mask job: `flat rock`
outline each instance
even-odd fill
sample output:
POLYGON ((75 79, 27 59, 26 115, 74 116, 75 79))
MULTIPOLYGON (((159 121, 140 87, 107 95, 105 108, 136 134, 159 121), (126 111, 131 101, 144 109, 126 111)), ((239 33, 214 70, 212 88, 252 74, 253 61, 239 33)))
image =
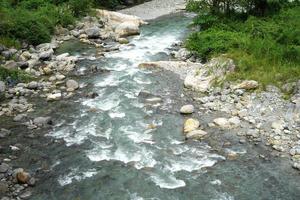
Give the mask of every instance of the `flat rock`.
POLYGON ((200 130, 194 130, 192 131, 187 133, 186 136, 187 139, 195 139, 199 140, 205 137, 208 133, 206 131, 200 130))
POLYGON ((225 129, 225 128, 229 128, 230 126, 230 121, 229 123, 228 119, 224 118, 217 118, 212 121, 218 126, 225 129))

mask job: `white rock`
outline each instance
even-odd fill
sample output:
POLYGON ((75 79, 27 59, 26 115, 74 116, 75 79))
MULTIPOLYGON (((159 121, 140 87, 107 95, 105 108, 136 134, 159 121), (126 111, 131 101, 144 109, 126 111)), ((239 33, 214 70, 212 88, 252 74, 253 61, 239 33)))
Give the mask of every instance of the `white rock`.
POLYGON ((47 100, 49 101, 53 101, 61 99, 62 95, 61 93, 56 93, 54 94, 50 94, 47 96, 47 100))
POLYGON ((194 106, 192 105, 185 105, 181 107, 180 112, 182 114, 192 114, 194 111, 194 106))

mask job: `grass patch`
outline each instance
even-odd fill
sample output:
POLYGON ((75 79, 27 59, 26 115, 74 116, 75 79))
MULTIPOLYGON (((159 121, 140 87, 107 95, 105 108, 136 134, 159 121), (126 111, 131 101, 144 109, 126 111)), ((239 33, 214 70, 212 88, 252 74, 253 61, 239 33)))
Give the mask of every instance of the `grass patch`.
POLYGON ((18 82, 28 82, 34 80, 34 78, 30 75, 20 70, 9 70, 1 66, 0 67, 0 80, 2 81, 6 81, 6 80, 9 76, 13 81, 17 83, 18 82))

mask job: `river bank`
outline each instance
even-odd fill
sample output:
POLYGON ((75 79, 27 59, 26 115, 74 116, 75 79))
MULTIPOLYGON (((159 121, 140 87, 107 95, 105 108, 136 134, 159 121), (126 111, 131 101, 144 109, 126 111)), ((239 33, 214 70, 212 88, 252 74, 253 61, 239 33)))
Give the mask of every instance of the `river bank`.
MULTIPOLYGON (((60 88, 63 97, 56 101, 46 101, 45 96, 34 95, 27 98, 35 110, 23 118, 26 126, 29 119, 34 119, 27 130, 22 122, 12 122, 12 118, 1 118, 1 125, 13 132, 0 141, 4 151, 0 159, 8 157, 14 166, 26 168, 37 180, 35 188, 22 188, 18 194, 11 194, 13 198, 29 198, 21 194, 33 192, 31 199, 72 199, 76 198, 91 199, 145 199, 149 198, 166 199, 202 198, 207 199, 250 199, 262 197, 269 199, 294 199, 300 196, 297 184, 297 170, 291 170, 289 157, 279 159, 276 152, 266 148, 260 134, 255 133, 256 129, 261 133, 271 134, 269 124, 275 121, 264 116, 277 116, 287 124, 290 113, 295 114, 295 103, 290 104, 273 91, 255 94, 233 84, 224 88, 211 86, 206 75, 228 73, 222 70, 217 73, 206 73, 204 64, 194 63, 197 58, 187 58, 189 53, 179 47, 187 31, 183 29, 192 20, 186 14, 162 17, 142 28, 140 36, 127 39, 126 44, 119 45, 115 42, 108 42, 104 47, 96 48, 95 40, 81 40, 90 44, 84 44, 71 40, 63 43, 56 51, 60 54, 68 52, 68 57, 74 56, 78 59, 73 70, 63 78, 77 81, 79 88, 73 87, 68 92, 66 88, 60 88), (198 119, 200 125, 194 126, 197 130, 201 126, 202 135, 190 134, 191 138, 186 141, 186 136, 182 132, 184 121, 189 118, 198 119), (181 105, 194 104, 193 114, 180 115, 181 105), (139 69, 137 65, 151 60, 150 66, 155 70, 139 69), (261 107, 262 103, 256 101, 264 101, 263 116, 251 116, 258 113, 254 108, 261 107), (160 71, 156 65, 156 61, 165 60, 161 63, 170 71, 160 71), (269 101, 271 95, 277 106, 271 113, 273 101, 269 101), (46 123, 37 126, 42 115, 46 123), (177 60, 170 68, 169 60, 177 60), (208 83, 203 87, 198 87, 200 83, 208 83), (261 129, 256 127, 257 123, 262 123, 261 129), (253 140, 255 145, 248 143, 248 139, 253 140), (290 107, 291 113, 283 112, 290 107), (195 80, 190 78, 195 76, 197 84, 193 84, 195 80), (190 89, 184 89, 185 82, 190 89), (181 63, 179 68, 177 63, 179 59, 181 63), (191 137, 200 138, 200 142, 191 137), (268 192, 263 188, 268 185, 268 192), (171 57, 172 51, 176 58, 171 57), (237 187, 237 181, 242 188, 237 187)), ((287 155, 288 150, 296 143, 282 143, 284 151, 278 155, 287 155)), ((288 135, 290 139, 281 141, 294 141, 294 131, 298 130, 296 124, 288 135)), ((274 126, 274 132, 280 135, 281 126, 274 126)), ((213 62, 206 67, 217 65, 221 62, 213 62)), ((225 69, 232 69, 232 61, 225 69)), ((298 121, 297 117, 292 115, 291 119, 298 121)), ((20 97, 18 101, 22 103, 24 98, 20 97)), ((63 82, 63 87, 67 87, 67 83, 63 82)), ((282 132, 288 129, 283 126, 282 132)))

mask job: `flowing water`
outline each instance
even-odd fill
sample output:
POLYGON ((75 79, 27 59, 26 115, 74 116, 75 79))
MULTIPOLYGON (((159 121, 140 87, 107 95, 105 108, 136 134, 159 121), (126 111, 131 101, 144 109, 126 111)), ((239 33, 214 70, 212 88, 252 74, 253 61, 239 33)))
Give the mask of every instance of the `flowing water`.
MULTIPOLYGON (((111 199, 121 200, 130 199, 134 200, 151 199, 164 200, 205 199, 300 199, 300 188, 296 172, 287 167, 282 159, 272 158, 272 162, 260 160, 257 157, 263 149, 246 145, 238 146, 235 150, 241 154, 240 160, 232 161, 225 161, 225 157, 206 143, 201 142, 185 141, 182 132, 183 117, 177 112, 181 105, 189 101, 188 97, 180 97, 183 92, 182 83, 177 76, 169 72, 153 71, 138 68, 138 64, 145 61, 161 60, 168 59, 169 49, 173 43, 181 41, 188 31, 187 26, 191 18, 183 14, 177 14, 156 20, 143 27, 141 35, 132 38, 129 45, 122 46, 120 51, 107 53, 105 57, 90 61, 86 60, 79 63, 79 72, 87 71, 90 66, 96 65, 108 71, 104 73, 83 76, 78 80, 89 85, 85 90, 97 92, 99 96, 94 99, 84 98, 75 98, 66 103, 57 103, 51 105, 57 124, 46 136, 54 139, 58 142, 44 148, 48 151, 44 157, 51 163, 49 175, 42 178, 36 187, 33 199, 82 199, 86 200, 111 199)), ((61 51, 69 51, 74 54, 89 55, 94 54, 96 50, 92 47, 78 45, 75 41, 66 44, 61 51)))

